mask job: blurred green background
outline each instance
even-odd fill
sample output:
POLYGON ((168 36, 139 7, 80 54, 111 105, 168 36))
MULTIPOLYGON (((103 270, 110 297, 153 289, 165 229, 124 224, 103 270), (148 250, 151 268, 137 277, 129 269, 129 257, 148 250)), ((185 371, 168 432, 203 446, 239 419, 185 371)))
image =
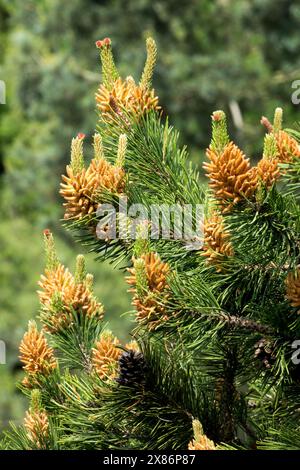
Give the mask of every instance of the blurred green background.
MULTIPOLYGON (((7 365, 0 365, 0 428, 5 427, 10 419, 20 421, 25 403, 14 387, 20 373, 17 348, 29 318, 38 312, 37 281, 43 268, 42 230, 47 227, 54 231, 62 261, 71 267, 80 248, 61 226, 62 208, 58 193, 60 175, 69 159, 70 139, 79 132, 85 132, 89 141, 96 125, 94 94, 100 81, 100 65, 95 40, 110 36, 121 74, 139 77, 145 58, 144 39, 150 34, 157 40, 159 51, 158 62, 154 84, 163 107, 173 123, 180 129, 182 142, 188 145, 194 163, 200 167, 210 135, 210 115, 216 108, 223 108, 228 114, 232 136, 253 159, 258 158, 262 148, 263 130, 259 122, 262 113, 270 117, 277 105, 284 107, 286 124, 291 127, 298 119, 298 107, 291 104, 292 82, 300 77, 300 1, 276 0, 199 0, 195 1, 161 0, 75 0, 71 2, 60 0, 0 0, 0 78, 7 86, 6 105, 0 105, 0 336, 7 344, 7 365)), ((120 314, 131 308, 122 273, 94 262, 91 254, 88 258, 88 268, 95 276, 97 294, 104 304, 111 327, 122 339, 126 339, 130 325, 120 314)))

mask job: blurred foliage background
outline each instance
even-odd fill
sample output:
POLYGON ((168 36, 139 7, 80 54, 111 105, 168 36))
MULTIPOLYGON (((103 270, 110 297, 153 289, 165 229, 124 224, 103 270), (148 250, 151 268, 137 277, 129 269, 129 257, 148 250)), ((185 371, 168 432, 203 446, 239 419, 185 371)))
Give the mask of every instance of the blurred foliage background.
MULTIPOLYGON (((69 2, 61 0, 0 0, 0 79, 5 81, 7 89, 6 104, 0 106, 0 337, 7 344, 7 365, 0 365, 0 428, 6 426, 9 419, 19 420, 23 413, 23 403, 14 386, 20 372, 17 348, 27 322, 38 310, 36 291, 38 278, 43 268, 42 230, 47 226, 55 232, 62 261, 72 267, 79 248, 61 226, 62 208, 58 194, 59 178, 69 160, 70 139, 79 132, 85 132, 89 141, 94 131, 96 120, 94 95, 100 80, 100 68, 95 41, 106 36, 111 37, 117 62, 122 74, 139 77, 145 58, 144 39, 150 34, 157 40, 159 51, 158 64, 154 84, 165 112, 181 132, 182 143, 187 144, 195 164, 200 166, 210 135, 210 115, 216 108, 223 108, 228 113, 232 136, 254 160, 261 152, 264 131, 258 122, 262 114, 271 116, 276 105, 284 107, 286 124, 291 127, 298 119, 298 107, 291 104, 292 81, 300 78, 300 4, 296 0, 191 0, 184 2, 177 0, 73 0, 69 2)), ((88 269, 95 274, 97 294, 104 304, 111 327, 122 339, 126 339, 130 326, 119 314, 131 308, 122 273, 106 265, 100 265, 88 256, 88 269)))

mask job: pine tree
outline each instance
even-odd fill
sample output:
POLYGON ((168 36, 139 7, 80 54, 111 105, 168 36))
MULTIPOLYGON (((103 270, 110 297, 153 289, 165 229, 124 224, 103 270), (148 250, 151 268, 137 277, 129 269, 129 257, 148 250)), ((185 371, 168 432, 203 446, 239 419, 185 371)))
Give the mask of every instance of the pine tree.
POLYGON ((84 135, 72 139, 71 162, 62 178, 61 191, 65 206, 65 224, 100 261, 109 259, 123 268, 132 298, 134 324, 131 343, 123 345, 105 326, 105 311, 93 294, 93 276, 86 273, 83 255, 78 257, 75 275, 60 263, 51 232, 45 231, 46 267, 39 283, 41 329, 31 321, 19 348, 25 376, 19 387, 31 401, 22 426, 7 432, 3 446, 10 449, 183 449, 198 450, 233 449, 299 449, 300 370, 294 348, 300 329, 300 267, 299 239, 300 217, 299 195, 300 153, 297 135, 282 129, 282 110, 277 108, 273 125, 265 118, 261 119, 267 128, 261 159, 255 167, 229 136, 224 111, 215 111, 212 116, 212 136, 205 165, 210 187, 201 186, 197 171, 187 164, 187 150, 178 146, 178 134, 165 117, 151 84, 157 49, 152 38, 147 40, 147 58, 140 82, 120 76, 114 61, 110 38, 95 43, 100 51, 103 81, 96 95, 99 118, 93 144, 95 155, 88 165, 84 158, 84 135), (120 203, 126 196, 128 207, 141 203, 150 215, 153 206, 191 207, 204 206, 203 245, 192 236, 178 237, 175 229, 166 238, 151 218, 137 219, 120 211, 120 203), (103 218, 102 209, 108 207, 116 209, 103 218))

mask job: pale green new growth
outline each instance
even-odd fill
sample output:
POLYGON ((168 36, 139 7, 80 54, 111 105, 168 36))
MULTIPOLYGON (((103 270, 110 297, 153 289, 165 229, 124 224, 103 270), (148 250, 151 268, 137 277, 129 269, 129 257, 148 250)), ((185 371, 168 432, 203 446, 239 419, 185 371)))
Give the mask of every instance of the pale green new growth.
POLYGON ((80 255, 77 256, 76 261, 75 281, 77 284, 82 283, 85 281, 86 275, 86 269, 85 260, 84 256, 80 254, 80 255))
POLYGON ((276 108, 274 116, 273 129, 274 133, 279 132, 282 128, 282 122, 283 112, 282 108, 278 107, 279 108, 276 108))
POLYGON ((136 282, 136 289, 137 293, 140 298, 144 296, 148 289, 148 284, 146 272, 145 267, 145 261, 141 258, 139 258, 134 261, 134 265, 136 282))
POLYGON ((93 138, 94 156, 95 160, 101 160, 105 158, 104 154, 104 150, 103 146, 102 137, 99 133, 95 133, 93 138))
POLYGON ((217 110, 212 115, 212 133, 211 148, 218 153, 221 153, 229 142, 229 138, 227 129, 226 114, 221 110, 217 110))
POLYGON ((150 37, 146 39, 147 56, 143 72, 141 78, 140 83, 140 87, 145 89, 148 90, 151 88, 154 69, 156 63, 157 53, 157 47, 155 42, 153 38, 150 37))
POLYGON ((102 66, 102 80, 104 85, 109 89, 111 89, 114 82, 119 78, 119 74, 117 68, 115 64, 113 55, 112 50, 110 45, 105 46, 107 47, 102 47, 100 53, 101 60, 102 66))
MULTIPOLYGON (((63 302, 61 292, 57 291, 55 291, 51 299, 51 306, 50 311, 54 313, 58 313, 63 311, 65 307, 63 302)), ((41 313, 41 318, 45 317, 44 312, 41 313)), ((47 313, 46 316, 47 318, 47 313)))
POLYGON ((79 137, 77 137, 72 139, 71 148, 71 160, 70 164, 74 174, 75 175, 81 172, 84 168, 83 146, 83 139, 79 137))
POLYGON ((126 134, 121 134, 119 138, 118 148, 116 161, 115 166, 119 168, 123 168, 124 166, 126 153, 127 143, 127 138, 126 134))
POLYGON ((277 147, 276 140, 273 133, 271 134, 266 134, 264 140, 264 144, 263 157, 267 159, 275 158, 277 154, 277 147))
POLYGON ((139 258, 141 255, 146 254, 150 251, 150 247, 148 239, 148 224, 144 223, 141 223, 136 229, 136 240, 134 244, 133 251, 135 257, 139 258))
POLYGON ((34 389, 33 391, 32 389, 30 400, 30 408, 31 412, 39 412, 42 408, 42 398, 40 390, 36 389, 34 389))
POLYGON ((44 241, 46 256, 46 269, 50 270, 50 271, 55 269, 58 267, 59 263, 55 247, 54 240, 52 233, 48 231, 44 233, 44 241))
POLYGON ((89 272, 86 276, 85 283, 87 288, 91 291, 93 290, 94 276, 91 274, 89 272))

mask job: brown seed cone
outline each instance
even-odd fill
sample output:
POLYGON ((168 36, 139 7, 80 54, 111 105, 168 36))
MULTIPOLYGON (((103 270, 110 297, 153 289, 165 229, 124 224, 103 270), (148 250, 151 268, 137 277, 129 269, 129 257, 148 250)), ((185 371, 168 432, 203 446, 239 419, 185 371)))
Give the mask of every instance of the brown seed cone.
POLYGON ((228 257, 233 255, 233 249, 230 240, 230 234, 224 230, 223 220, 221 216, 216 213, 208 220, 204 222, 204 239, 203 250, 201 253, 201 255, 207 258, 208 264, 214 265, 217 269, 217 271, 221 271, 222 267, 221 263, 224 257, 228 257))
POLYGON ((92 361, 93 367, 98 376, 102 379, 113 379, 117 374, 118 364, 119 358, 122 353, 122 350, 118 348, 120 344, 119 340, 110 333, 104 333, 100 339, 92 350, 92 361))
MULTIPOLYGON (((23 364, 23 369, 31 376, 36 376, 36 374, 41 374, 45 376, 49 375, 57 366, 57 362, 54 356, 52 348, 48 346, 48 344, 43 332, 39 332, 34 322, 30 322, 28 330, 24 335, 19 348, 20 354, 19 358, 23 364)), ((26 381, 24 381, 24 385, 30 385, 30 378, 26 381)))
POLYGON ((265 338, 261 338, 258 342, 255 343, 254 348, 255 348, 254 355, 255 359, 259 360, 260 361, 260 365, 266 368, 266 369, 270 369, 274 363, 276 359, 276 354, 274 344, 269 340, 265 338))
POLYGON ((292 161, 294 157, 300 157, 300 146, 298 142, 291 136, 285 131, 282 130, 274 134, 275 135, 277 146, 278 153, 276 157, 280 163, 288 163, 292 161))
POLYGON ((211 162, 206 162, 203 166, 210 180, 209 186, 213 189, 215 196, 224 212, 231 210, 233 206, 239 202, 244 198, 250 199, 254 194, 257 187, 257 176, 255 168, 250 168, 249 161, 238 147, 232 141, 224 147, 223 151, 219 156, 211 146, 207 151, 207 156, 211 162))
MULTIPOLYGON (((300 267, 298 267, 296 273, 292 272, 289 273, 286 280, 286 296, 288 300, 289 300, 292 307, 300 307, 300 271, 300 267)), ((296 313, 300 314, 300 309, 296 313)))
POLYGON ((116 108, 127 113, 138 117, 150 110, 158 110, 161 108, 158 104, 158 97, 154 95, 154 90, 149 91, 149 90, 140 87, 130 80, 122 81, 119 77, 114 83, 111 90, 107 89, 104 84, 101 84, 97 93, 96 94, 96 98, 97 106, 101 113, 103 119, 110 121, 114 119, 114 115, 116 112, 116 108), (113 101, 114 106, 111 105, 113 101))
POLYGON ((266 159, 268 158, 263 158, 258 162, 257 169, 257 173, 258 179, 262 181, 266 186, 268 188, 270 188, 277 180, 280 176, 280 171, 278 165, 279 161, 275 158, 266 159))
POLYGON ((97 301, 93 294, 85 283, 76 283, 74 278, 70 272, 63 265, 59 264, 57 268, 53 270, 45 270, 45 275, 42 275, 38 284, 42 290, 38 292, 40 300, 43 307, 41 318, 47 320, 48 325, 44 327, 52 333, 58 331, 63 328, 67 328, 73 322, 72 315, 73 311, 81 312, 90 317, 98 315, 100 319, 103 315, 103 305, 97 301), (59 296, 59 307, 57 311, 53 304, 54 298, 57 293, 59 296))
POLYGON ((216 450, 216 447, 213 441, 209 439, 208 438, 206 435, 203 435, 199 437, 197 442, 196 443, 195 439, 191 441, 190 442, 188 445, 188 450, 216 450))
POLYGON ((49 432, 49 422, 48 417, 45 411, 31 411, 27 411, 24 420, 24 426, 27 431, 27 435, 30 440, 35 443, 38 448, 42 448, 44 444, 44 440, 48 438, 49 432))
POLYGON ((66 210, 64 217, 66 219, 80 219, 87 215, 95 213, 98 207, 97 196, 104 188, 115 193, 122 193, 125 185, 124 178, 125 174, 123 169, 113 166, 103 158, 101 159, 93 159, 88 169, 83 169, 80 173, 75 174, 70 166, 66 167, 67 175, 62 175, 62 180, 60 193, 66 201, 63 205, 65 206, 66 210))
POLYGON ((137 312, 136 317, 139 322, 148 324, 149 329, 154 329, 159 326, 160 323, 167 320, 168 318, 165 311, 165 303, 169 297, 167 277, 170 271, 169 265, 161 260, 158 254, 152 252, 141 256, 142 261, 144 259, 146 280, 147 286, 145 286, 145 294, 141 295, 138 294, 136 272, 135 268, 127 268, 130 275, 126 278, 126 282, 132 287, 128 291, 134 294, 132 302, 137 312))

